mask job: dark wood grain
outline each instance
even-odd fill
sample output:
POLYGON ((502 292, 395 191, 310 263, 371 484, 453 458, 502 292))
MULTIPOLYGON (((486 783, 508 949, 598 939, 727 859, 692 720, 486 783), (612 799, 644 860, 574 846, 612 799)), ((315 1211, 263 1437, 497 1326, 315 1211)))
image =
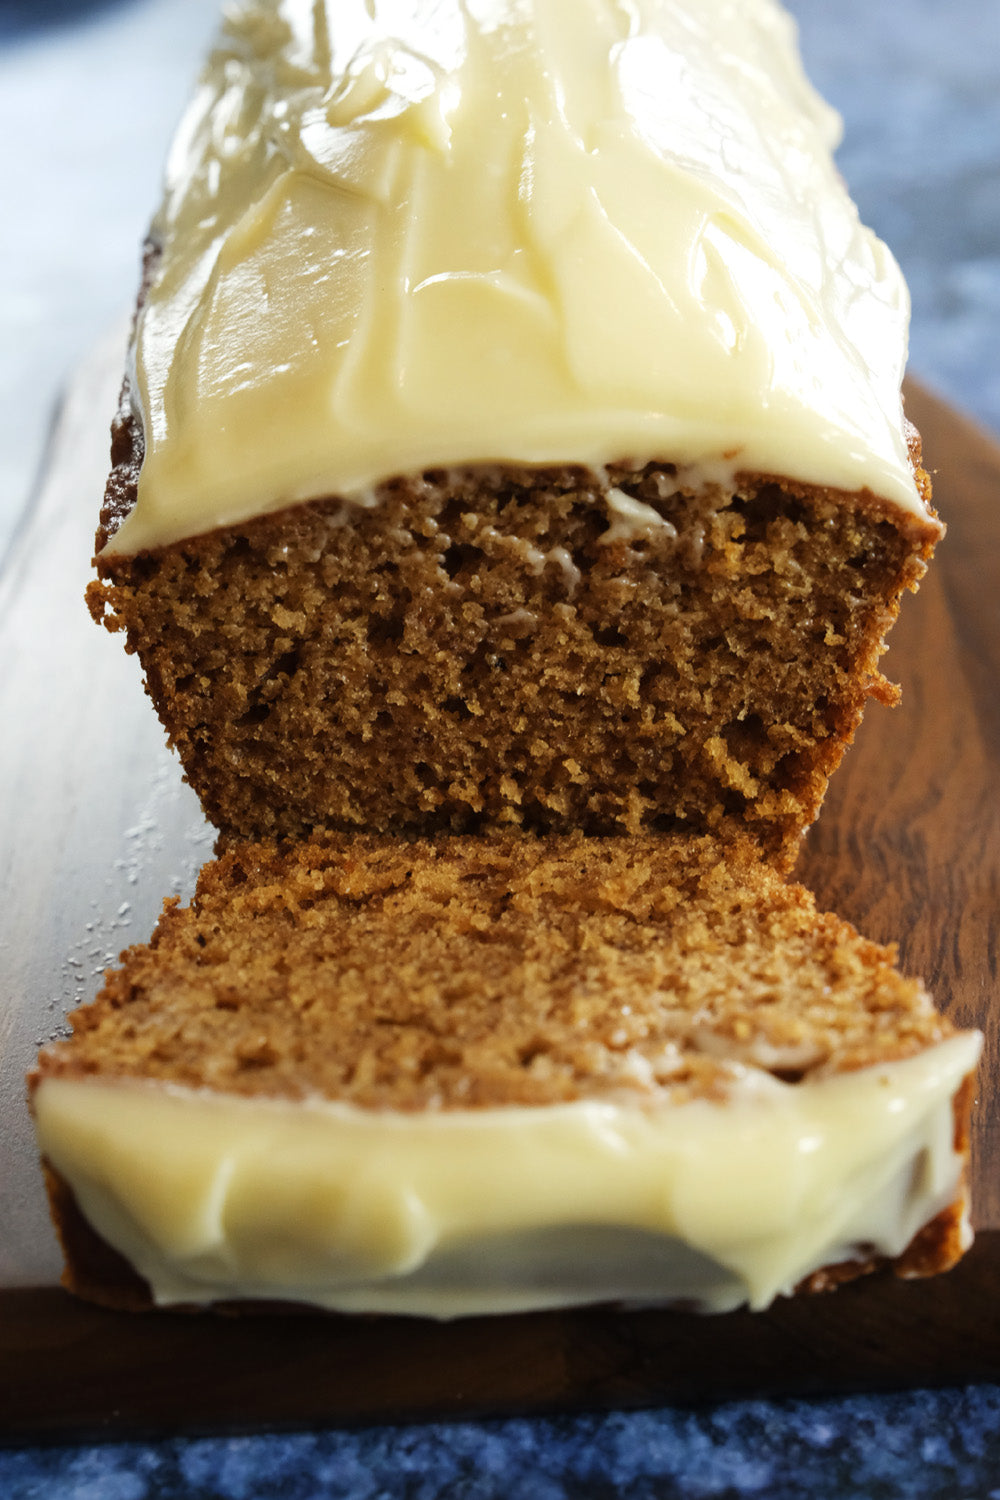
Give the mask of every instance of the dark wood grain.
MULTIPOLYGON (((877 939, 898 940, 905 969, 924 974, 939 1004, 961 1025, 979 1025, 987 1039, 974 1124, 974 1248, 955 1272, 928 1282, 902 1282, 881 1274, 822 1296, 780 1302, 766 1313, 704 1318, 674 1312, 632 1313, 600 1309, 453 1323, 262 1313, 247 1317, 113 1314, 76 1302, 54 1286, 0 1288, 0 1433, 7 1439, 229 1430, 638 1405, 752 1394, 809 1393, 1000 1378, 1000 1033, 995 1014, 1000 877, 1000 447, 923 390, 913 388, 907 402, 937 476, 935 496, 950 530, 917 600, 906 601, 886 668, 904 686, 903 706, 890 711, 873 704, 802 856, 799 873, 821 900, 877 939)), ((133 777, 144 775, 135 737, 120 747, 133 777)), ((20 608, 13 592, 0 610, 20 608)), ((165 886, 154 873, 157 902, 165 886)), ((170 801, 165 820, 180 816, 170 801)))
POLYGON ((275 1314, 233 1318, 169 1313, 134 1315, 103 1312, 50 1288, 9 1296, 3 1313, 3 1368, 19 1372, 4 1394, 4 1432, 19 1439, 251 1430, 683 1403, 750 1395, 803 1394, 963 1382, 1000 1373, 995 1309, 1000 1308, 1000 1234, 982 1236, 958 1272, 924 1284, 881 1277, 848 1285, 835 1293, 778 1303, 764 1314, 737 1313, 717 1318, 674 1312, 593 1309, 441 1324, 418 1320, 275 1314))
POLYGON ((904 602, 884 669, 903 686, 903 704, 892 711, 872 702, 855 743, 830 787, 822 815, 810 833, 797 873, 825 905, 854 922, 871 938, 898 943, 903 969, 924 977, 938 1004, 959 1026, 978 1026, 986 1034, 973 1127, 974 1222, 978 1228, 1000 1229, 1000 1030, 996 1003, 1000 892, 1000 445, 917 386, 908 391, 907 410, 923 434, 926 458, 935 476, 935 500, 949 531, 915 600, 904 602))

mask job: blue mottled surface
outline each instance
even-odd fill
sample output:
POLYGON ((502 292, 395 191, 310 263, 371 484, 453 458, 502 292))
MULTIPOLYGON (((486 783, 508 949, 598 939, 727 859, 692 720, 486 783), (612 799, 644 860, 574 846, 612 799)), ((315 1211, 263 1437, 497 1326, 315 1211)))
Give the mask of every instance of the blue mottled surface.
POLYGON ((737 1402, 695 1412, 671 1411, 372 1429, 357 1433, 318 1433, 0 1452, 0 1493, 8 1500, 259 1500, 514 1500, 655 1500, 759 1497, 763 1500, 896 1500, 1000 1500, 1000 1386, 829 1401, 737 1402))
MULTIPOLYGON (((1000 1500, 1000 1386, 819 1401, 739 1402, 704 1409, 299 1434, 0 1451, 0 1500, 314 1500, 314 1496, 351 1500, 562 1500, 562 1496, 668 1500, 672 1496, 834 1500, 1000 1500)), ((46 414, 68 369, 132 295, 138 241, 149 212, 163 143, 211 24, 213 0, 143 0, 129 4, 0 0, 0 135, 30 141, 30 152, 0 152, 0 205, 18 204, 0 239, 0 550, 26 494, 42 447, 46 414)), ((987 424, 1000 429, 1000 6, 990 0, 794 0, 810 73, 847 118, 841 165, 864 216, 892 245, 903 265, 914 297, 913 369, 987 424)))

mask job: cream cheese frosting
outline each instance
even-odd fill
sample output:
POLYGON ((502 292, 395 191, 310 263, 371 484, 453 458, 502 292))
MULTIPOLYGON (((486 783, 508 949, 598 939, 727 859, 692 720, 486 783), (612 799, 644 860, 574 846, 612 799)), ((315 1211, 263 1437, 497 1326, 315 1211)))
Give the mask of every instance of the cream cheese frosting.
POLYGON ((789 1085, 754 1067, 735 1067, 727 1098, 671 1104, 667 1093, 642 1101, 588 1099, 552 1106, 413 1113, 376 1112, 318 1098, 295 1101, 231 1096, 161 1084, 50 1075, 36 1088, 34 1107, 41 1152, 68 1183, 89 1223, 136 1267, 160 1304, 285 1297, 333 1310, 414 1314, 443 1318, 607 1301, 688 1303, 710 1311, 764 1306, 822 1266, 873 1255, 899 1256, 917 1232, 961 1193, 963 1163, 954 1146, 953 1095, 977 1062, 981 1038, 965 1032, 908 1059, 789 1085))
POLYGON ((907 347, 908 297, 895 260, 859 220, 831 158, 840 125, 803 77, 790 18, 770 0, 327 0, 242 0, 228 7, 225 28, 176 139, 154 236, 159 252, 138 324, 131 387, 146 446, 135 505, 106 550, 131 553, 323 495, 371 503, 373 487, 390 476, 464 464, 675 462, 692 475, 753 471, 880 497, 905 517, 927 524, 905 447, 899 389, 907 347))

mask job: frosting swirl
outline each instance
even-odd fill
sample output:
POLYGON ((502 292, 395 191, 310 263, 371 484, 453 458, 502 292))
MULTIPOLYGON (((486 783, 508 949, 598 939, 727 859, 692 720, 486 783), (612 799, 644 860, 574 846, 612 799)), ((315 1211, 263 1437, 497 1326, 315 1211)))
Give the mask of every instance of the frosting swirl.
POLYGON ((868 490, 919 521, 927 514, 914 485, 902 430, 899 388, 906 350, 908 297, 889 251, 862 225, 831 160, 839 123, 802 76, 791 19, 768 0, 338 0, 244 0, 233 7, 172 150, 155 236, 161 252, 138 326, 133 386, 146 444, 136 506, 107 547, 134 552, 322 494, 369 500, 373 486, 395 474, 481 462, 604 464, 656 460, 772 473, 845 491, 868 490))

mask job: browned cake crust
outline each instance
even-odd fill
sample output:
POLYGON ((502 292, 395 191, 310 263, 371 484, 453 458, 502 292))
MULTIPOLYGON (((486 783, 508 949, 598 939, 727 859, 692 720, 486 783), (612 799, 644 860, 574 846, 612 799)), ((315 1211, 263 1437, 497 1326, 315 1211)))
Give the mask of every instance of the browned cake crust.
MULTIPOLYGON (((733 1061, 754 1063, 791 1082, 913 1054, 953 1033, 918 983, 897 974, 891 950, 869 943, 837 918, 817 913, 810 894, 781 880, 745 839, 725 850, 708 838, 448 838, 430 842, 328 835, 295 846, 240 845, 204 869, 191 907, 168 902, 151 943, 126 950, 95 1003, 73 1013, 74 1037, 44 1051, 31 1083, 56 1075, 145 1078, 242 1094, 298 1098, 315 1092, 373 1109, 477 1108, 669 1090, 672 1099, 723 1095, 733 1061)), ((149 1305, 146 1284, 86 1225, 65 1182, 49 1171, 51 1205, 67 1255, 67 1286, 119 1308, 149 1305)), ((900 1275, 922 1275, 946 1269, 962 1254, 962 1195, 891 1264, 900 1275)), ((818 1270, 800 1290, 821 1290, 888 1262, 874 1257, 818 1270)), ((955 1147, 966 1153, 971 1084, 955 1102, 955 1147)))
MULTIPOLYGON (((917 586, 937 530, 903 522, 868 496, 849 497, 760 476, 741 476, 737 491, 688 492, 669 463, 610 470, 488 468, 435 472, 383 484, 372 510, 324 499, 134 557, 99 557, 90 610, 140 655, 148 690, 210 819, 229 836, 299 838, 315 828, 426 833, 521 827, 602 834, 677 829, 698 832, 743 825, 787 867, 872 694, 893 701, 877 663, 903 591, 917 586), (606 504, 611 485, 642 501, 669 524, 623 536, 606 504)), ((124 414, 115 426, 114 458, 99 543, 113 530, 134 499, 141 437, 135 420, 124 414)))

